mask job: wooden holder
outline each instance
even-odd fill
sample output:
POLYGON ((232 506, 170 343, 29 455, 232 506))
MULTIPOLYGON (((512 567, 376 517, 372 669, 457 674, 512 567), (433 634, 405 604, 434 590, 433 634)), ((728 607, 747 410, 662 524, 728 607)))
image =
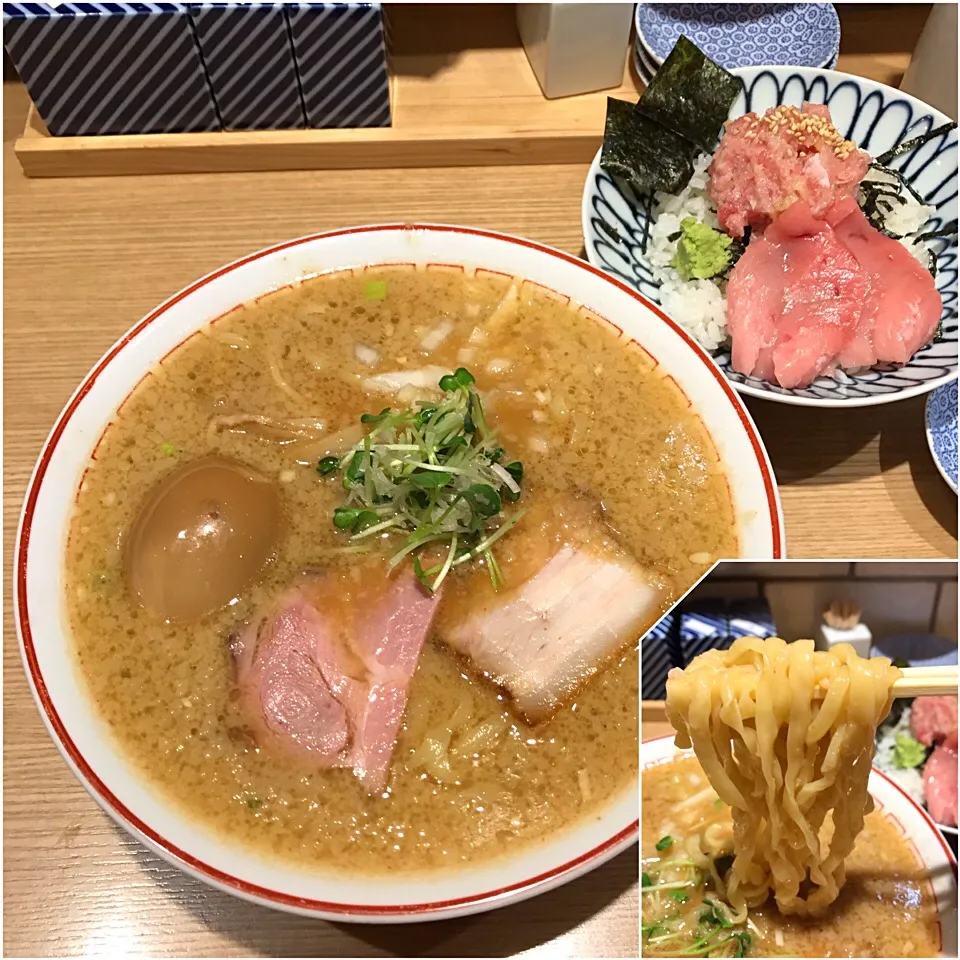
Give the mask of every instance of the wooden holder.
POLYGON ((520 44, 513 5, 397 5, 391 8, 393 127, 377 129, 256 131, 53 138, 32 108, 23 135, 15 142, 15 152, 27 177, 59 177, 332 169, 467 166, 590 162, 602 142, 607 96, 635 100, 642 85, 632 74, 625 49, 623 85, 613 90, 554 100, 545 99, 520 44))

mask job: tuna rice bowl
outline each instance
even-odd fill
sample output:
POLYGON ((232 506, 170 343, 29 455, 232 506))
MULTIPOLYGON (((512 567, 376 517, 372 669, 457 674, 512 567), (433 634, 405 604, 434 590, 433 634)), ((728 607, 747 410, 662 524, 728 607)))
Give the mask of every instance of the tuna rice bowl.
POLYGON ((652 288, 665 312, 713 355, 729 353, 731 373, 786 390, 802 391, 822 377, 839 387, 875 370, 898 371, 928 345, 942 342, 945 320, 955 320, 955 193, 949 210, 935 208, 931 190, 919 191, 904 170, 912 153, 923 150, 923 166, 928 168, 930 151, 950 141, 955 158, 955 123, 933 123, 910 130, 892 147, 873 154, 854 140, 848 104, 836 120, 827 104, 801 99, 797 105, 781 102, 735 115, 734 102, 744 103, 743 81, 715 64, 682 37, 636 105, 610 99, 599 165, 637 209, 638 236, 623 237, 620 214, 604 217, 608 196, 592 197, 597 218, 584 216, 587 251, 591 254, 590 228, 603 235, 592 247, 613 250, 595 257, 616 274, 626 258, 641 258, 645 294, 652 288), (938 275, 938 261, 950 267, 949 286, 938 275))
POLYGON ((896 700, 890 714, 877 731, 877 748, 873 762, 916 801, 924 806, 938 825, 956 833, 958 821, 957 696, 921 696, 912 700, 896 700))

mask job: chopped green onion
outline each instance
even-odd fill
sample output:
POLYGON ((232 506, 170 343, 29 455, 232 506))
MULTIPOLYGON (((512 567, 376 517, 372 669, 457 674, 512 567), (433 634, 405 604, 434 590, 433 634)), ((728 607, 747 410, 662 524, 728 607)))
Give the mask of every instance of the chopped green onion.
POLYGON ((485 518, 493 516, 500 512, 502 505, 501 498, 491 485, 485 484, 476 484, 462 492, 463 497, 477 512, 481 516, 485 518))
POLYGON ((357 450, 352 457, 345 473, 345 484, 348 480, 352 485, 361 481, 362 477, 361 467, 363 463, 363 450, 357 450))
POLYGON ((453 479, 453 474, 448 472, 439 471, 435 472, 429 472, 433 469, 427 465, 421 465, 426 472, 416 474, 412 474, 409 478, 410 483, 422 489, 430 489, 444 487, 451 483, 453 479))
POLYGON ((459 389, 465 388, 476 382, 474 376, 466 369, 461 367, 453 374, 443 376, 439 382, 440 388, 446 392, 450 392, 459 389))
POLYGON ((339 529, 350 529, 356 521, 362 511, 358 509, 353 509, 342 507, 338 507, 334 509, 333 519, 334 525, 339 529))
POLYGON ((503 574, 491 547, 520 520, 523 510, 504 515, 504 507, 519 499, 524 466, 518 460, 501 467, 505 452, 485 418, 473 375, 463 367, 440 379, 446 395, 441 403, 419 401, 413 409, 365 414, 360 419, 369 429, 362 441, 338 457, 328 456, 317 462, 320 476, 330 476, 340 470, 346 495, 343 504, 334 510, 333 519, 336 528, 351 532, 354 540, 379 534, 402 534, 406 541, 388 561, 391 570, 406 557, 431 544, 443 545, 447 556, 426 571, 414 555, 416 574, 428 589, 436 590, 454 567, 482 557, 495 590, 503 584, 503 574))
POLYGON ((470 559, 474 558, 487 551, 492 544, 507 532, 516 524, 526 511, 521 510, 516 513, 485 540, 471 551, 457 559, 454 565, 458 565, 470 559))
POLYGON ((362 511, 351 528, 354 533, 350 540, 357 540, 371 536, 397 526, 401 521, 396 517, 377 523, 378 517, 374 511, 362 511))
POLYGON ((421 565, 420 558, 415 556, 413 559, 413 566, 415 574, 423 586, 432 592, 432 589, 428 580, 426 574, 421 565))
POLYGON ((448 552, 447 558, 440 571, 436 579, 430 588, 431 592, 435 592, 438 588, 451 569, 454 556, 456 552, 458 538, 455 532, 451 539, 451 543, 448 552))
POLYGON ((674 841, 671 836, 667 835, 662 838, 656 843, 656 848, 659 852, 669 848, 673 845, 674 841))
POLYGON ((368 281, 364 286, 364 296, 367 301, 377 301, 384 300, 387 295, 387 285, 386 281, 380 280, 368 281))
POLYGON ((380 423, 388 417, 391 412, 391 408, 388 407, 383 409, 378 415, 370 414, 363 414, 361 417, 361 423, 367 424, 374 423, 380 423))
POLYGON ((654 883, 646 889, 650 892, 655 892, 664 890, 681 889, 696 887, 699 883, 699 879, 687 881, 676 881, 660 883, 654 883))
POLYGON ((705 912, 701 914, 701 921, 713 925, 718 925, 723 928, 732 928, 733 924, 721 906, 716 902, 711 899, 704 898, 703 902, 708 908, 705 912))
POLYGON ((160 451, 166 456, 174 456, 179 452, 179 448, 175 445, 169 442, 164 442, 160 444, 160 451))

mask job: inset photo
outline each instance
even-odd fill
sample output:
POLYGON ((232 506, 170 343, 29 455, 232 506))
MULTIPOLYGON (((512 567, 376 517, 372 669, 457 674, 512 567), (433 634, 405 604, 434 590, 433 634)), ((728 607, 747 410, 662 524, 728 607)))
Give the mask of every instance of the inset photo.
POLYGON ((718 564, 641 642, 641 953, 650 957, 957 957, 957 886, 957 564, 950 562, 775 562, 718 564))

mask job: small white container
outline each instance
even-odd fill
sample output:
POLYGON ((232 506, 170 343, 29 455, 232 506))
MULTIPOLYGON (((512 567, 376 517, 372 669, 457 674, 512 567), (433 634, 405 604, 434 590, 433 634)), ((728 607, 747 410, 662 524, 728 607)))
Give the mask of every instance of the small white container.
POLYGON ((913 53, 912 59, 900 85, 900 89, 924 101, 956 120, 958 115, 958 7, 956 2, 934 3, 913 53))
POLYGON ((553 99, 617 87, 622 83, 629 40, 634 5, 625 3, 566 3, 544 4, 517 3, 517 24, 526 54, 546 98, 553 99))
POLYGON ((841 629, 832 627, 822 622, 820 626, 820 634, 815 644, 818 649, 828 651, 840 643, 847 643, 853 646, 858 656, 865 658, 869 657, 872 643, 872 634, 868 627, 862 622, 849 629, 841 629))

